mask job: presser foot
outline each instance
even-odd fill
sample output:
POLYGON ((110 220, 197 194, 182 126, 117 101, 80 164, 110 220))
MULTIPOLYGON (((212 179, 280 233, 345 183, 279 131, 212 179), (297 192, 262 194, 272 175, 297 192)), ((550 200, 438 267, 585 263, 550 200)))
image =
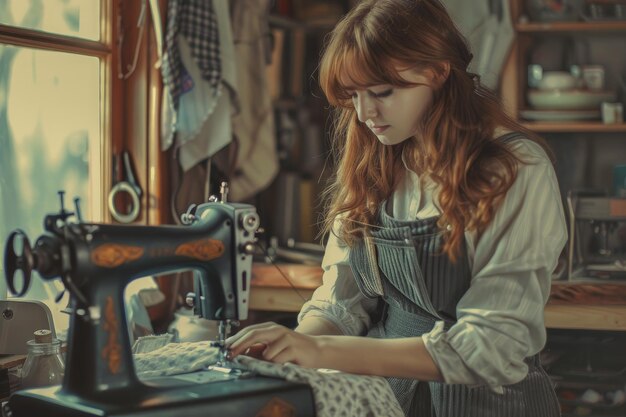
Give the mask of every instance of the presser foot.
POLYGON ((208 366, 207 370, 227 375, 233 378, 244 378, 254 376, 256 373, 247 369, 238 363, 227 359, 225 359, 217 362, 216 364, 208 366))
POLYGON ((244 378, 253 376, 257 373, 244 368, 237 364, 233 363, 231 368, 228 363, 221 366, 216 364, 217 365, 211 365, 207 367, 208 371, 216 372, 236 378, 244 378))
POLYGON ((215 341, 210 343, 210 346, 213 347, 218 348, 218 356, 216 364, 220 366, 224 366, 229 364, 233 362, 228 358, 228 349, 226 348, 224 343, 220 341, 215 341))
POLYGON ((207 370, 210 370, 227 374, 243 376, 244 375, 252 374, 253 373, 238 363, 229 359, 229 351, 222 342, 217 341, 215 342, 211 342, 211 347, 218 347, 218 358, 215 364, 208 366, 207 370))

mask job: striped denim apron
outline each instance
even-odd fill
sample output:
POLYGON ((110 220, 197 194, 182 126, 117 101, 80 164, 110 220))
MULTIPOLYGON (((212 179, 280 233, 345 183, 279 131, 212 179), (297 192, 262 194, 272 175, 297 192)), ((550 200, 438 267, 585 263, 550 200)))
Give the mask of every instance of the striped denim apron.
MULTIPOLYGON (((367 336, 382 338, 417 337, 431 330, 436 321, 443 320, 447 329, 456 321, 456 305, 470 286, 471 276, 465 245, 456 263, 452 263, 440 250, 443 233, 437 226, 437 217, 418 220, 401 221, 388 216, 384 203, 380 209, 379 227, 372 228, 371 235, 352 248, 350 254, 350 264, 361 292, 367 297, 380 299, 380 317, 376 317, 367 336)), ((539 359, 537 355, 526 359, 529 369, 527 377, 519 383, 505 386, 503 395, 495 393, 486 386, 475 387, 459 384, 448 384, 440 382, 420 382, 412 379, 388 378, 390 385, 407 416, 468 417, 552 417, 560 415, 558 403, 551 381, 539 363, 539 359)))

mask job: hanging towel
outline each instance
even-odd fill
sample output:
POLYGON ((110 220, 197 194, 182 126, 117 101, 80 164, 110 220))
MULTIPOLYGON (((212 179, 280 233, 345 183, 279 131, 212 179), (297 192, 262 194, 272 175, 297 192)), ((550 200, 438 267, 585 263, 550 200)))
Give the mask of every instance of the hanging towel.
POLYGON ((201 0, 169 0, 167 30, 165 38, 165 51, 161 68, 164 83, 162 115, 162 149, 167 149, 173 144, 175 133, 180 133, 179 144, 196 136, 204 122, 215 109, 222 90, 222 67, 220 53, 219 29, 213 1, 201 0), (195 93, 193 97, 195 111, 190 115, 187 111, 181 113, 181 103, 191 92, 195 93), (197 77, 193 78, 192 73, 198 73, 197 77), (190 55, 191 59, 185 59, 185 55, 190 55), (198 96, 203 98, 198 100, 198 96))
MULTIPOLYGON (((222 83, 225 92, 219 96, 213 112, 208 116, 195 135, 186 135, 182 130, 177 133, 177 142, 179 146, 178 158, 181 167, 185 173, 196 165, 211 157, 218 151, 230 143, 233 137, 232 120, 233 115, 239 111, 237 88, 237 69, 228 3, 224 1, 214 1, 214 8, 218 24, 222 71, 222 83)), ((191 118, 198 113, 198 103, 204 102, 209 97, 199 89, 195 89, 181 97, 179 113, 182 117, 191 118)), ((190 48, 181 45, 181 55, 184 65, 190 68, 189 73, 194 81, 202 78, 198 68, 188 65, 192 60, 190 48)), ((191 121, 186 121, 184 125, 192 125, 191 121)))
POLYGON ((270 0, 231 0, 231 15, 237 67, 238 95, 241 110, 233 117, 233 139, 237 144, 230 149, 217 155, 213 160, 221 171, 229 174, 230 189, 229 198, 233 201, 245 201, 269 185, 279 171, 273 106, 266 75, 266 67, 271 56, 270 33, 268 19, 270 0), (234 160, 229 156, 234 154, 234 160))
POLYGON ((469 70, 480 75, 482 84, 494 90, 498 88, 500 81, 502 69, 514 39, 514 32, 510 15, 509 0, 487 0, 471 1, 463 0, 442 0, 455 23, 468 41, 475 59, 470 63, 469 70))

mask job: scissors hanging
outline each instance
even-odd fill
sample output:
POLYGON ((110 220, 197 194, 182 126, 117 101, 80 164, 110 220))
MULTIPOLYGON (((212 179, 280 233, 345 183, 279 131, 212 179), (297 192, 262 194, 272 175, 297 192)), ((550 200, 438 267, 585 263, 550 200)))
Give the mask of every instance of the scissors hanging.
MULTIPOLYGON (((129 152, 124 150, 121 156, 122 160, 120 166, 120 155, 118 154, 113 156, 113 177, 115 182, 110 191, 108 197, 108 207, 114 219, 119 222, 127 224, 135 221, 138 217, 140 212, 142 191, 136 179, 129 152), (123 198, 123 194, 118 197, 119 193, 123 193, 130 197, 130 203, 124 213, 118 209, 118 201, 123 198)), ((121 201, 128 202, 127 198, 121 201)))

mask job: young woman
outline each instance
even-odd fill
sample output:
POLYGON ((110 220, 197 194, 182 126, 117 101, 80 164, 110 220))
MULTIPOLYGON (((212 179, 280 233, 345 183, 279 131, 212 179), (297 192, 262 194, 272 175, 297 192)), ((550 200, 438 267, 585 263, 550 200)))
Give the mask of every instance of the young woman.
POLYGON ((407 415, 466 416, 559 416, 558 403, 549 379, 537 359, 546 339, 542 312, 549 295, 551 275, 567 237, 557 180, 541 140, 506 116, 495 95, 481 86, 476 75, 466 71, 473 54, 438 0, 363 0, 335 27, 321 61, 320 78, 323 91, 337 111, 334 151, 338 161, 336 177, 329 191, 330 200, 326 223, 329 239, 323 264, 323 284, 303 307, 296 331, 271 323, 250 326, 228 340, 233 357, 262 345, 262 359, 387 377, 407 415))

